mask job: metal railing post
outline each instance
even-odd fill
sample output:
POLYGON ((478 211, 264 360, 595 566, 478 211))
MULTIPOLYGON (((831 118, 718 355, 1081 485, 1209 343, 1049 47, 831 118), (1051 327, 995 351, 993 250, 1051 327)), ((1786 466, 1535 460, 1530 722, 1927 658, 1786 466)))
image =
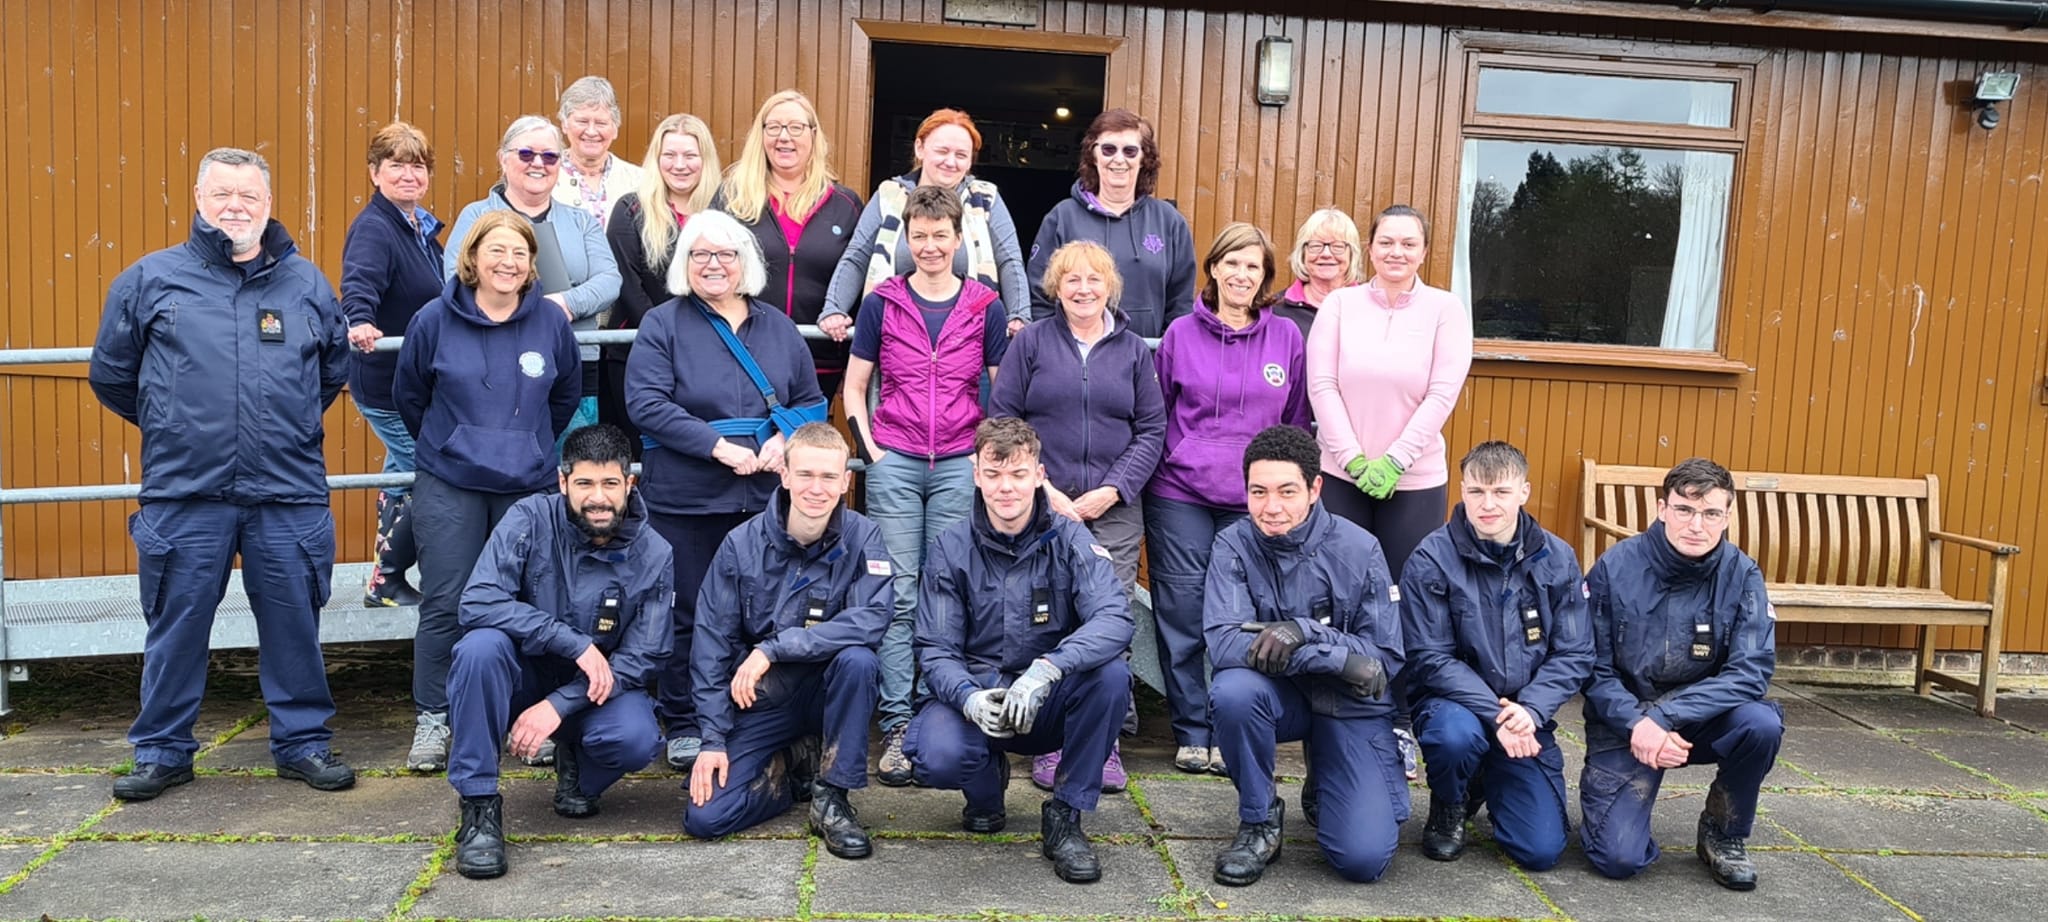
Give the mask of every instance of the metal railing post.
MULTIPOLYGON (((0 717, 10 712, 8 691, 13 667, 8 658, 5 575, 5 551, 4 516, 0 516, 0 717)), ((0 445, 5 443, 6 421, 0 417, 0 445)), ((0 459, 0 482, 4 482, 4 459, 0 459)))

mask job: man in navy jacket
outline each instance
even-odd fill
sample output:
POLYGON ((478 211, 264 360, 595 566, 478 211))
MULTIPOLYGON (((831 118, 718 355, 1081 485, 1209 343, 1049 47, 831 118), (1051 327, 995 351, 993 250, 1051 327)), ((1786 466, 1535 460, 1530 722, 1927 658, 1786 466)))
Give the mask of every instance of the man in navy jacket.
POLYGON ((854 860, 871 854, 871 844, 847 799, 847 791, 867 786, 868 729, 878 698, 878 647, 893 605, 891 558, 873 521, 841 505, 851 479, 846 467, 851 451, 838 431, 825 422, 803 424, 787 439, 781 489, 768 508, 727 535, 711 562, 697 600, 691 674, 703 747, 692 770, 684 829, 695 837, 713 838, 739 832, 786 811, 796 799, 810 801, 809 824, 833 855, 854 860), (822 753, 807 745, 823 732, 822 753))
POLYGON ((975 833, 999 833, 1007 823, 1003 797, 1010 775, 1009 755, 1065 751, 1050 797, 1041 808, 1041 850, 1061 879, 1074 883, 1094 882, 1101 874, 1099 861, 1080 826, 1080 811, 1093 811, 1100 797, 1103 768, 1128 705, 1130 673, 1121 656, 1132 640, 1133 624, 1125 594, 1116 579, 1110 556, 1078 522, 1050 514, 1038 436, 1024 421, 1006 417, 981 421, 975 431, 974 476, 979 498, 968 519, 947 529, 927 552, 914 640, 930 694, 907 729, 903 747, 921 785, 964 791, 963 828, 975 833))
POLYGON ((1717 882, 1734 890, 1753 890, 1758 876, 1745 851, 1762 782, 1775 760, 1783 734, 1782 711, 1764 698, 1774 666, 1775 620, 1757 564, 1726 540, 1734 487, 1729 471, 1707 459, 1693 457, 1672 468, 1664 480, 1657 521, 1644 533, 1620 542, 1598 559, 1587 580, 1596 655, 1584 702, 1588 754, 1581 781, 1582 837, 1588 859, 1599 873, 1615 878, 1633 877, 1660 857, 1649 823, 1664 771, 1691 763, 1719 765, 1697 826, 1696 852, 1717 882))
POLYGON ((1556 711, 1579 691, 1592 666, 1593 650, 1583 577, 1569 544, 1542 529, 1523 508, 1530 496, 1527 457, 1507 442, 1489 441, 1476 446, 1460 461, 1462 502, 1446 525, 1424 538, 1406 565, 1401 583, 1401 604, 1407 660, 1402 676, 1415 710, 1414 724, 1428 770, 1431 799, 1423 853, 1433 860, 1453 861, 1463 853, 1465 820, 1486 805, 1492 809, 1495 838, 1505 852, 1525 869, 1545 871, 1556 864, 1566 845, 1567 825, 1563 757, 1554 737, 1556 711))
POLYGON ((602 423, 573 431, 565 442, 559 476, 560 493, 531 495, 514 504, 496 526, 461 598, 460 622, 466 633, 455 646, 448 682, 452 740, 447 779, 461 797, 461 825, 456 836, 456 870, 468 878, 492 878, 506 873, 497 759, 501 739, 515 756, 530 757, 550 738, 556 741, 554 810, 564 818, 597 816, 600 794, 623 775, 648 765, 661 741, 646 684, 671 651, 670 610, 673 603, 671 548, 651 529, 629 472, 632 447, 618 427, 602 423))
POLYGON ((1320 805, 1317 840, 1331 866, 1346 879, 1369 883, 1383 876, 1395 852, 1399 824, 1409 816, 1410 804, 1386 689, 1403 664, 1403 643, 1394 590, 1380 546, 1369 533, 1320 506, 1320 453, 1314 438, 1300 428, 1280 424, 1256 434, 1243 454, 1249 516, 1224 529, 1216 538, 1205 588, 1204 631, 1215 672, 1210 694, 1215 737, 1238 793, 1239 832, 1215 860, 1214 880, 1231 887, 1252 884, 1279 854, 1285 805, 1273 794, 1277 742, 1306 741, 1320 805))
POLYGON ((325 471, 323 413, 339 394, 348 372, 346 323, 327 278, 299 253, 284 227, 272 219, 268 165, 254 152, 222 147, 203 155, 194 190, 196 209, 187 243, 146 255, 116 278, 109 290, 89 372, 89 384, 104 406, 142 430, 140 509, 128 521, 137 549, 142 608, 148 623, 140 710, 129 733, 136 769, 113 783, 114 796, 144 801, 192 780, 193 728, 204 693, 212 624, 237 553, 260 634, 260 667, 277 775, 329 791, 350 787, 355 773, 331 756, 329 720, 334 713, 318 637, 319 610, 328 601, 335 548, 325 471))

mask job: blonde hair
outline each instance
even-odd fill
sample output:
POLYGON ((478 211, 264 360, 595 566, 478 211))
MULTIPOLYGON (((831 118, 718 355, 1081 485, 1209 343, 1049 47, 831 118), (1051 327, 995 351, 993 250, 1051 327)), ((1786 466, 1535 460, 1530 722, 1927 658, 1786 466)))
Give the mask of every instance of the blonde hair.
POLYGON ((522 215, 511 209, 501 209, 485 213, 472 225, 466 238, 462 241, 456 264, 456 275, 459 283, 472 289, 481 286, 476 255, 487 235, 493 230, 504 228, 512 230, 522 238, 528 249, 530 259, 528 275, 520 290, 522 297, 538 280, 537 262, 531 259, 537 251, 537 238, 532 224, 522 215))
POLYGON ((810 447, 837 451, 844 455, 851 455, 851 450, 842 434, 829 423, 813 421, 803 424, 787 437, 785 453, 798 447, 810 447))
POLYGON ((690 221, 681 228, 676 244, 677 258, 670 260, 667 278, 667 290, 675 295, 695 294, 689 286, 687 253, 700 239, 731 247, 739 254, 737 269, 740 275, 738 293, 750 297, 757 296, 766 286, 766 269, 761 249, 755 235, 730 215, 718 210, 708 210, 692 216, 690 221))
POLYGON ((1058 283, 1063 276, 1082 267, 1092 269, 1105 277, 1109 288, 1107 302, 1109 307, 1114 308, 1119 304, 1123 288, 1123 282, 1114 258, 1103 246, 1091 240, 1075 240, 1060 246, 1051 256, 1041 282, 1044 293, 1055 302, 1059 302, 1058 283))
POLYGON ((770 196, 770 175, 763 124, 772 110, 785 103, 795 103, 803 110, 812 140, 810 161, 795 192, 780 202, 785 213, 800 216, 808 215, 829 193, 837 177, 828 165, 829 149, 814 104, 803 94, 793 88, 772 94, 758 110, 745 136, 741 152, 725 181, 724 194, 726 210, 746 225, 762 221, 770 196))
POLYGON ((702 164, 696 185, 679 210, 692 215, 706 210, 715 196, 721 179, 721 171, 714 141, 706 124, 693 114, 679 113, 667 117, 657 126, 642 164, 644 175, 638 191, 643 220, 640 236, 650 270, 660 272, 671 257, 671 246, 679 226, 667 182, 662 174, 660 160, 665 139, 672 134, 682 134, 694 139, 698 145, 702 164))
POLYGON ((1262 279, 1249 309, 1255 314, 1270 302, 1277 268, 1275 251, 1270 238, 1263 230, 1247 222, 1233 222, 1221 230, 1201 264, 1202 272, 1209 278, 1201 292, 1202 301, 1213 311, 1219 307, 1218 287, 1213 270, 1227 255, 1238 250, 1255 246, 1260 249, 1263 265, 1262 279))
POLYGON ((1332 231, 1350 248, 1349 263, 1345 278, 1347 285, 1363 284, 1366 280, 1366 263, 1358 229, 1354 221, 1342 210, 1332 207, 1325 207, 1312 213, 1298 229, 1289 263, 1295 279, 1307 279, 1309 274, 1303 252, 1306 243, 1317 234, 1332 231))

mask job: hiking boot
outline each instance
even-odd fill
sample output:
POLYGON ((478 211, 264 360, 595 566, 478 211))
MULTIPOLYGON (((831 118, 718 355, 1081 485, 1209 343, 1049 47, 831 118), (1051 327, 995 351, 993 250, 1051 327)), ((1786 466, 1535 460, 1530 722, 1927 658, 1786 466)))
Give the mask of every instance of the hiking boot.
POLYGON ((1461 856, 1466 844, 1465 820, 1467 816, 1466 805, 1461 802, 1441 800, 1432 797, 1429 816, 1424 828, 1421 845, 1425 857, 1438 861, 1455 861, 1461 856))
POLYGON ((579 750, 574 743, 562 743, 557 746, 554 766, 557 777, 557 785, 553 799, 553 807, 558 816, 574 819, 584 819, 597 816, 600 811, 599 796, 584 793, 580 785, 579 750))
POLYGON ((808 825, 811 832, 821 838, 828 852, 841 859, 861 859, 869 856, 873 852, 870 837, 858 821, 856 813, 848 800, 846 790, 828 784, 814 783, 810 797, 808 825))
POLYGON ((416 772, 436 772, 445 770, 450 749, 451 730, 447 722, 447 712, 424 712, 417 715, 415 733, 405 764, 407 769, 416 772))
POLYGON ((1268 816, 1264 822, 1241 822, 1237 833, 1231 844, 1217 855, 1213 876, 1217 883, 1229 886, 1246 886, 1258 881, 1267 867, 1281 856, 1284 821, 1284 802, 1277 797, 1270 803, 1268 816))
POLYGON ((690 772, 701 751, 702 745, 701 738, 694 736, 683 736, 668 739, 666 746, 665 760, 670 769, 679 772, 690 772))
POLYGON ((1041 847, 1043 856, 1053 861, 1056 876, 1070 883, 1091 883, 1100 879, 1101 870, 1098 858, 1081 827, 1079 811, 1057 798, 1051 798, 1042 806, 1041 847))
POLYGON ((1198 774, 1206 772, 1209 764, 1209 749, 1204 746, 1181 746, 1176 749, 1174 759, 1174 768, 1185 773, 1198 774))
POLYGON ((783 754, 788 773, 788 781, 793 800, 797 803, 807 803, 812 801, 814 793, 813 786, 819 776, 822 745, 818 735, 804 735, 785 747, 783 754))
POLYGON ((1053 789, 1061 759, 1061 751, 1055 751, 1033 757, 1031 775, 1032 784, 1050 793, 1053 789))
POLYGON ((349 766, 335 758, 329 752, 316 752, 290 762, 278 764, 276 770, 278 778, 302 781, 315 789, 325 791, 337 791, 351 788, 356 780, 354 771, 349 766))
POLYGON ((1207 771, 1211 774, 1219 776, 1228 777, 1228 770, 1221 749, 1212 747, 1208 749, 1208 758, 1207 771))
MULTIPOLYGON (((991 834, 1000 832, 1006 827, 1006 812, 1002 801, 998 800, 994 808, 980 809, 970 803, 962 809, 962 829, 970 833, 991 834)), ((1008 754, 992 754, 992 758, 1000 758, 1004 781, 1003 788, 1005 791, 1012 777, 1012 763, 1008 754)))
POLYGON ((1113 794, 1123 792, 1128 787, 1128 775, 1121 760, 1119 743, 1113 742, 1111 751, 1105 763, 1101 785, 1102 793, 1113 794))
POLYGON ((889 786, 898 787, 909 785, 914 779, 914 768, 902 749, 907 727, 906 723, 884 733, 884 750, 877 764, 876 779, 879 783, 889 786))
POLYGON ((488 879, 503 876, 507 869, 502 822, 502 797, 496 794, 483 797, 463 797, 461 803, 461 823, 456 835, 456 869, 461 876, 474 879, 488 879))
POLYGON ((531 767, 546 767, 554 764, 557 748, 556 742, 551 738, 542 741, 534 755, 521 757, 520 761, 524 764, 531 767))
POLYGON ((126 801, 142 801, 154 799, 170 787, 186 784, 195 779, 191 765, 172 766, 159 763, 137 763, 130 774, 115 779, 112 784, 112 793, 115 798, 126 801))
POLYGON ((1746 838, 1729 835, 1724 831, 1731 814, 1725 790, 1717 780, 1710 788, 1705 808, 1699 819, 1696 843, 1696 853, 1717 883, 1726 888, 1738 891, 1753 891, 1757 884, 1757 873, 1753 863, 1746 853, 1746 838))

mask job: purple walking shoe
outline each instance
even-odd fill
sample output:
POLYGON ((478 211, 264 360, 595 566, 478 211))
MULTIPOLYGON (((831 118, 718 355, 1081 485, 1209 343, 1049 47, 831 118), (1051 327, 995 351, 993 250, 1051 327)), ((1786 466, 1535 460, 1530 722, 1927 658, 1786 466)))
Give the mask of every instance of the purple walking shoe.
POLYGON ((1060 763, 1061 753, 1056 751, 1033 757, 1031 776, 1034 785, 1046 791, 1053 791, 1055 778, 1060 763))

